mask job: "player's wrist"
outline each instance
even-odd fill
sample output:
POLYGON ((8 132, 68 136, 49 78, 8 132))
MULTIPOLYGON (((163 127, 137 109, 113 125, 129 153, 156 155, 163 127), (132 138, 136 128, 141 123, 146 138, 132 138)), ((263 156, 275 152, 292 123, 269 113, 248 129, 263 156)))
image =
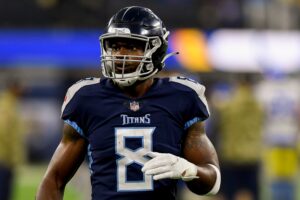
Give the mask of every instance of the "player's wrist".
POLYGON ((178 157, 179 160, 180 158, 180 162, 185 166, 182 168, 185 168, 184 172, 182 174, 181 179, 184 181, 190 181, 194 179, 199 178, 197 175, 198 171, 198 169, 197 165, 194 164, 190 162, 183 158, 178 157))

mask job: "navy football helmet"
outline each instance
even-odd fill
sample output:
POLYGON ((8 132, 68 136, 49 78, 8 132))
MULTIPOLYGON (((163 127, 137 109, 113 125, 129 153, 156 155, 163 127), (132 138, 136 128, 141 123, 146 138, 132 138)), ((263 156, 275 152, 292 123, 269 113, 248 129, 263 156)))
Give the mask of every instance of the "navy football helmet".
POLYGON ((146 80, 160 71, 165 66, 164 61, 169 57, 177 53, 173 53, 166 55, 168 44, 168 37, 169 33, 160 18, 157 17, 150 9, 136 6, 121 8, 110 20, 108 24, 106 33, 100 36, 101 52, 101 60, 102 72, 104 76, 111 79, 120 86, 129 86, 133 84, 138 80, 146 80), (115 39, 128 40, 128 43, 138 44, 142 43, 144 46, 144 56, 139 56, 128 55, 116 56, 112 55, 112 49, 110 43, 115 39), (129 71, 125 69, 126 65, 126 62, 138 62, 138 65, 135 71, 129 71), (122 63, 122 70, 116 70, 116 62, 122 63))

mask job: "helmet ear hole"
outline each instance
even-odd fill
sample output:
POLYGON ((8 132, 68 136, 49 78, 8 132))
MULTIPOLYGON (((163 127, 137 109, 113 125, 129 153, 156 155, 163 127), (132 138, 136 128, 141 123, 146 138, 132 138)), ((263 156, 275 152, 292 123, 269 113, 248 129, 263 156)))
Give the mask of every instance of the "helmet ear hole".
POLYGON ((154 47, 162 45, 161 44, 160 38, 156 38, 152 40, 151 43, 151 45, 154 47))
POLYGON ((153 67, 153 65, 151 64, 146 64, 145 66, 148 71, 152 69, 153 67))

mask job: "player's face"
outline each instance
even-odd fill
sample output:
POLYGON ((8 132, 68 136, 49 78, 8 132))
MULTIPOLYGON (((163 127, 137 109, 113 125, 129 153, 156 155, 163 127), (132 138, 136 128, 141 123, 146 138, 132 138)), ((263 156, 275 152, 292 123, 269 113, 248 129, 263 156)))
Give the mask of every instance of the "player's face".
POLYGON ((131 73, 135 71, 139 65, 141 60, 144 55, 145 46, 145 42, 133 39, 121 38, 115 38, 109 40, 108 44, 111 49, 111 55, 116 57, 114 58, 118 59, 120 59, 115 61, 115 72, 118 73, 122 73, 123 67, 124 65, 124 73, 131 73))

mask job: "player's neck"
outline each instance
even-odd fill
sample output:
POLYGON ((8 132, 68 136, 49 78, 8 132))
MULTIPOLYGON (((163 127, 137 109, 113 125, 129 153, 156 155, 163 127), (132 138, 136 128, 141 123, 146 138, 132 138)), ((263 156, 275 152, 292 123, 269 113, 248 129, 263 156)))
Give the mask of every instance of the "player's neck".
POLYGON ((138 98, 144 95, 151 87, 154 81, 153 82, 153 77, 142 82, 140 82, 129 87, 122 87, 121 90, 128 96, 132 98, 138 98))

